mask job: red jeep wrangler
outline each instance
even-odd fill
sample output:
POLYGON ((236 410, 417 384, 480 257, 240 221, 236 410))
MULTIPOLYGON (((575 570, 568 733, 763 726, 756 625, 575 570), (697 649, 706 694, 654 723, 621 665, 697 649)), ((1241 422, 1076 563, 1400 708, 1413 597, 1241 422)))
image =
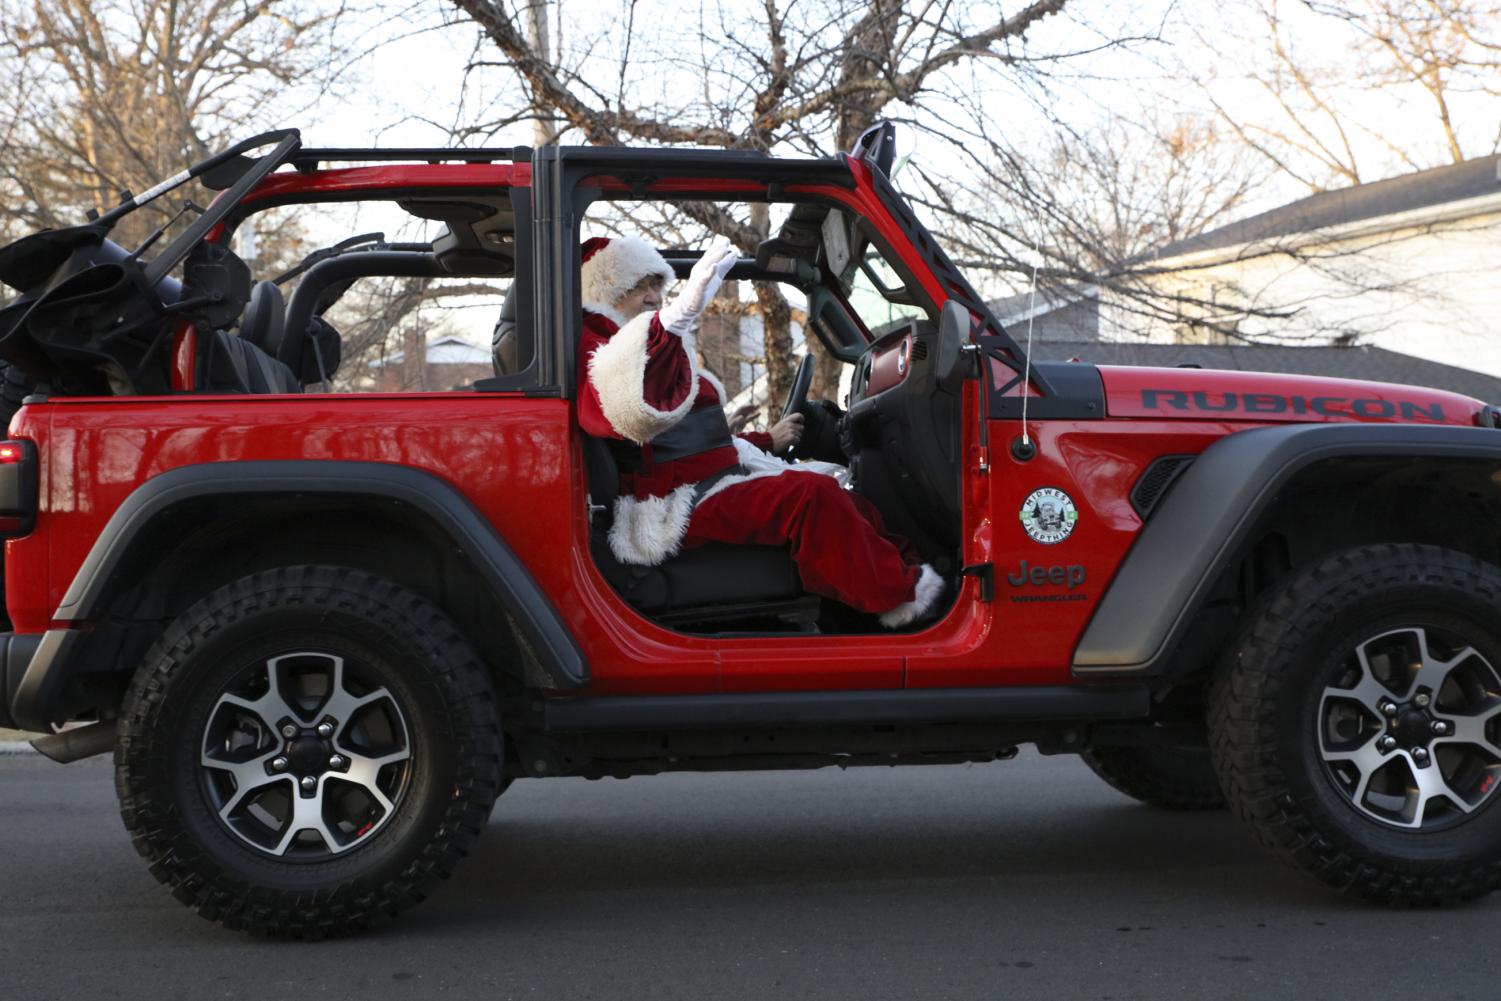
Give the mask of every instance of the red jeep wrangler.
MULTIPOLYGON (((306 150, 294 131, 257 137, 76 228, 39 233, 0 251, 0 278, 21 294, 0 313, 7 386, 31 388, 0 447, 0 508, 11 631, 0 640, 0 723, 42 733, 35 746, 62 762, 113 749, 124 821, 155 875, 197 912, 232 927, 310 937, 363 927, 418 902, 482 831, 495 799, 514 778, 1003 760, 1027 742, 1047 753, 1079 753, 1110 784, 1170 809, 1230 805, 1280 855, 1336 889, 1384 903, 1435 905, 1478 897, 1501 884, 1501 411, 1453 393, 1328 379, 1029 361, 889 182, 889 133, 877 129, 849 155, 799 161, 746 152, 572 148, 496 150, 306 150), (580 224, 595 202, 763 203, 779 226, 729 276, 782 283, 806 301, 809 329, 854 372, 837 435, 854 486, 950 580, 949 605, 937 620, 900 634, 803 592, 785 550, 704 545, 653 568, 620 565, 603 542, 617 481, 609 450, 581 435, 574 420, 580 224), (304 394, 338 367, 341 339, 324 312, 357 279, 390 275, 508 281, 494 376, 453 392, 304 394), (229 249, 238 226, 270 207, 360 201, 442 225, 431 241, 346 243, 310 258, 288 300, 229 249), (129 254, 107 239, 118 218, 192 177, 220 195, 177 234, 129 254)), ((663 251, 681 276, 696 255, 663 251)), ((804 405, 806 366, 787 406, 804 405)))

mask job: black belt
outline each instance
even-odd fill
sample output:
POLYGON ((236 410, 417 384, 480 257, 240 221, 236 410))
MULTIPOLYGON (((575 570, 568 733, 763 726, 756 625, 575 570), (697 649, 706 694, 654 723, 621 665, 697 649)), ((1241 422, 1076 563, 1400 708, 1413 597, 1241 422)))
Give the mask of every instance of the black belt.
POLYGON ((727 477, 739 475, 747 475, 750 471, 739 465, 733 465, 717 472, 696 483, 693 494, 693 499, 695 504, 701 501, 707 493, 727 477))

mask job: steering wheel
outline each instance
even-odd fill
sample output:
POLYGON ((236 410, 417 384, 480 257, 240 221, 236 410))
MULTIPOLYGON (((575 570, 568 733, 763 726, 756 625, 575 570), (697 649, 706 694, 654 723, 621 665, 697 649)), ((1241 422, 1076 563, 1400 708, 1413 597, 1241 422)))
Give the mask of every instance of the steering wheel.
POLYGON ((795 413, 800 412, 806 403, 814 373, 815 358, 810 353, 804 355, 795 374, 793 382, 779 419, 785 419, 795 413))

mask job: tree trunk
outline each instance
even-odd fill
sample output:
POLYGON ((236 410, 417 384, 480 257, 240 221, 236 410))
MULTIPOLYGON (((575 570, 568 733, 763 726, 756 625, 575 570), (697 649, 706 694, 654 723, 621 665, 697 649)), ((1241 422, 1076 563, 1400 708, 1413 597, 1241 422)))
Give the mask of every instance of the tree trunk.
MULTIPOLYGON (((879 76, 885 55, 892 50, 894 29, 902 13, 905 0, 873 0, 868 11, 852 29, 840 69, 841 81, 847 82, 879 76)), ((874 124, 887 99, 883 95, 856 94, 838 102, 836 142, 838 150, 849 150, 864 131, 874 124)), ((839 387, 845 364, 826 350, 810 331, 807 335, 809 345, 818 361, 809 397, 839 401, 839 387)))
POLYGON ((789 395, 795 366, 790 329, 791 323, 791 310, 788 301, 775 283, 758 281, 753 283, 763 323, 764 350, 766 362, 768 397, 766 402, 770 404, 770 412, 776 412, 789 395))
MULTIPOLYGON (((553 65, 553 50, 549 22, 549 0, 527 0, 525 11, 525 21, 529 44, 539 58, 549 65, 553 65)), ((558 132, 553 123, 545 117, 550 109, 539 102, 533 104, 534 124, 534 146, 538 148, 556 143, 558 132)))

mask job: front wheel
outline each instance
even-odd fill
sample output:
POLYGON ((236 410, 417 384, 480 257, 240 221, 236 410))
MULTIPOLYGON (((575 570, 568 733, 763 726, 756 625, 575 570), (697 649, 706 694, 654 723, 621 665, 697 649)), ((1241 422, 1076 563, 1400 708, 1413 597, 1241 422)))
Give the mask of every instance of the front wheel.
POLYGON ((184 612, 149 653, 125 700, 116 755, 116 784, 126 825, 154 875, 205 918, 260 933, 310 939, 365 928, 420 901, 436 879, 446 876, 482 829, 499 788, 501 744, 493 697, 483 664, 447 618, 423 599, 391 582, 346 568, 298 566, 257 574, 220 589, 184 612))
POLYGON ((1252 825, 1260 839, 1297 867, 1339 890, 1389 905, 1432 906, 1473 899, 1501 887, 1501 807, 1497 806, 1501 772, 1501 570, 1466 555, 1427 546, 1382 544, 1343 552, 1294 577, 1266 599, 1223 665, 1211 698, 1211 743, 1217 769, 1230 806, 1252 825))

